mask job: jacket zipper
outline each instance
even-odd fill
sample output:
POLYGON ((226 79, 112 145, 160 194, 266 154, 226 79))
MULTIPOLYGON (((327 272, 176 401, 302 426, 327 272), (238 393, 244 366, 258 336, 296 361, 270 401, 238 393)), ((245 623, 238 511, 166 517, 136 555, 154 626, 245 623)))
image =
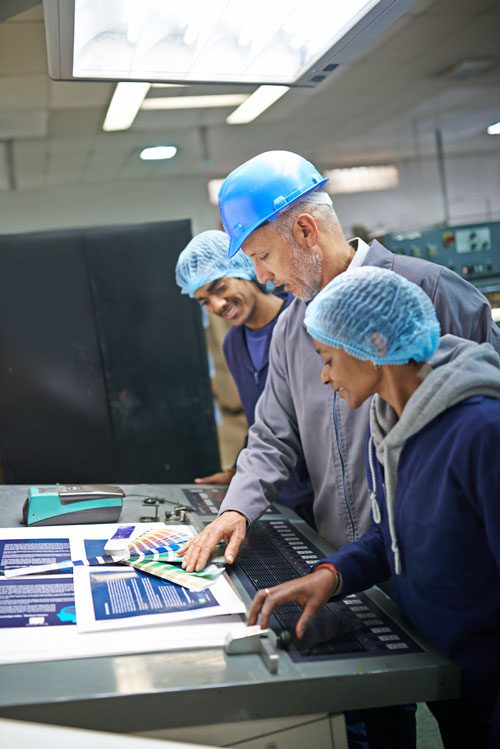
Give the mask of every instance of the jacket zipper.
POLYGON ((334 424, 337 447, 341 463, 343 487, 344 501, 348 511, 351 524, 352 536, 353 541, 356 539, 355 528, 353 517, 348 496, 347 486, 346 482, 345 465, 340 439, 340 431, 338 422, 337 405, 337 395, 334 391, 333 398, 333 420, 334 424))

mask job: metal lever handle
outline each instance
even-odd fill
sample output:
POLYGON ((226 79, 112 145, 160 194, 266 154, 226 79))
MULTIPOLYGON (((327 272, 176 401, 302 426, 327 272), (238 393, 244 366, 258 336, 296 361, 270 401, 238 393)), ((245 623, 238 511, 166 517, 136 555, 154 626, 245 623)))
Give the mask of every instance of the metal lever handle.
POLYGON ((263 630, 257 625, 252 627, 248 627, 244 633, 235 635, 228 634, 224 644, 224 650, 229 655, 247 654, 254 653, 259 654, 269 672, 272 674, 278 673, 279 655, 276 651, 276 636, 270 629, 263 630))

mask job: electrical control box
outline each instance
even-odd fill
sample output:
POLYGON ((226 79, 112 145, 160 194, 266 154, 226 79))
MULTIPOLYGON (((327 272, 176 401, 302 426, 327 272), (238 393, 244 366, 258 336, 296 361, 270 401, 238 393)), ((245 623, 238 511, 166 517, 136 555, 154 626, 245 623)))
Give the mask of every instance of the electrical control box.
MULTIPOLYGON (((383 245, 393 252, 425 259, 446 266, 471 282, 481 279, 488 279, 498 276, 500 281, 500 222, 481 223, 430 229, 419 231, 395 232, 384 235, 381 240, 383 245)), ((484 286, 482 282, 477 286, 484 286)))

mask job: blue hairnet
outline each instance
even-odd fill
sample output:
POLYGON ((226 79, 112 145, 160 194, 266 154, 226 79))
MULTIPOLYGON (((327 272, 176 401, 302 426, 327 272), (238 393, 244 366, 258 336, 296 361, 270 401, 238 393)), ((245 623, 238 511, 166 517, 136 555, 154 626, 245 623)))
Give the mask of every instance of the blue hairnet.
POLYGON ((176 266, 176 281, 180 288, 182 293, 194 298, 194 292, 201 287, 213 281, 223 277, 231 277, 253 281, 257 279, 253 264, 242 251, 235 258, 228 259, 229 237, 224 232, 216 230, 209 230, 199 234, 192 239, 180 254, 176 266))
POLYGON ((310 335, 320 342, 333 348, 341 348, 356 358, 380 364, 400 365, 411 361, 426 361, 436 350, 439 342, 440 328, 432 303, 424 291, 418 286, 392 271, 373 267, 360 267, 340 274, 323 289, 308 306, 305 317, 305 325, 310 335))

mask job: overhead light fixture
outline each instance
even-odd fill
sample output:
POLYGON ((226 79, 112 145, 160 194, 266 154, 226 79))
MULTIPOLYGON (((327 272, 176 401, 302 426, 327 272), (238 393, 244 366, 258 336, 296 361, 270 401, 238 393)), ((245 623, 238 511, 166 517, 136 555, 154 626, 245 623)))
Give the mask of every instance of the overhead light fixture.
POLYGON ((334 194, 363 192, 389 189, 397 187, 399 183, 399 173, 397 167, 393 165, 385 166, 368 166, 336 169, 326 172, 324 176, 329 178, 329 181, 325 187, 328 191, 334 194))
POLYGON ((500 122, 496 122, 498 123, 494 123, 487 128, 487 133, 490 135, 500 135, 500 122))
POLYGON ((118 131, 130 128, 150 87, 150 83, 138 82, 119 82, 116 87, 103 124, 103 130, 108 131, 118 131))
POLYGON ((177 148, 174 146, 155 146, 144 148, 140 153, 140 158, 143 160, 166 160, 171 159, 175 156, 177 152, 177 148))
POLYGON ((152 97, 144 99, 141 108, 144 110, 166 110, 207 108, 230 107, 236 106, 248 99, 249 94, 224 94, 218 95, 183 96, 152 97))
POLYGON ((44 15, 50 76, 56 80, 142 80, 177 83, 231 83, 301 85, 315 86, 338 66, 366 54, 367 46, 383 32, 413 4, 416 0, 351 0, 345 2, 326 0, 255 0, 244 4, 241 0, 187 0, 177 3, 160 0, 105 0, 44 0, 44 15))
POLYGON ((254 120, 286 93, 290 88, 286 86, 274 86, 266 85, 260 87, 252 94, 233 112, 226 118, 226 123, 231 125, 240 124, 246 124, 254 120))
POLYGON ((218 205, 218 197, 220 189, 225 179, 214 179, 209 181, 207 186, 208 188, 209 202, 213 205, 218 205))

